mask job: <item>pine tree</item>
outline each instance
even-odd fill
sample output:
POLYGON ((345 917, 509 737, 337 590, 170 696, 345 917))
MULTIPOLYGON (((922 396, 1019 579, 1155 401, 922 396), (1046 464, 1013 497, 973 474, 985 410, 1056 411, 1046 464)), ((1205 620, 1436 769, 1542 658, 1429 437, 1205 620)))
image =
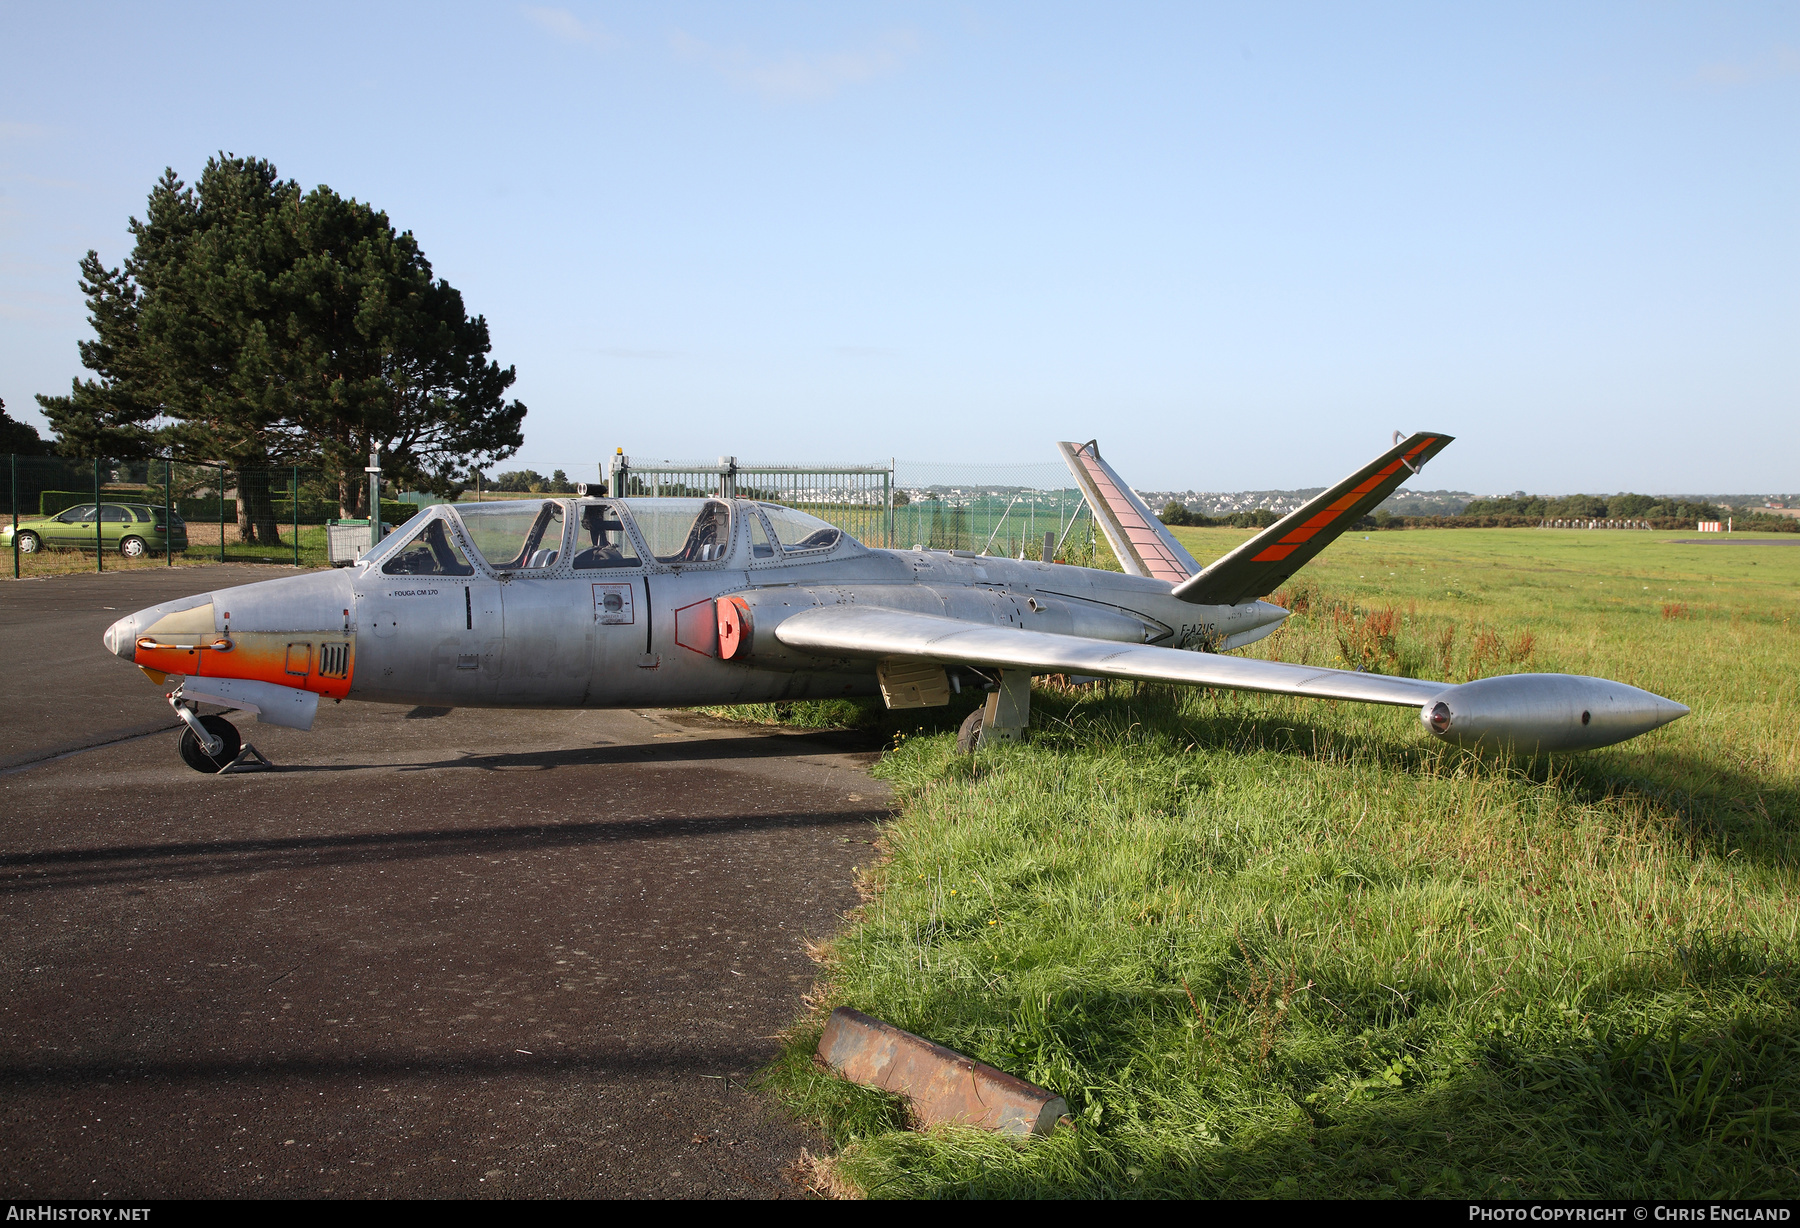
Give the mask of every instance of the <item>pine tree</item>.
POLYGON ((240 537, 249 542, 279 540, 268 484, 269 466, 321 462, 336 476, 342 515, 367 510, 362 470, 370 450, 381 450, 386 475, 418 488, 451 493, 457 470, 488 465, 517 451, 525 405, 504 399, 517 374, 486 359, 491 346, 484 317, 468 318, 459 292, 433 274, 411 233, 397 234, 383 213, 322 186, 305 193, 265 160, 222 155, 209 161, 193 189, 168 170, 151 191, 144 220, 131 219, 134 249, 122 267, 110 270, 90 251, 80 267, 96 338, 80 345, 81 361, 97 378, 74 381, 68 397, 38 397, 68 455, 126 457, 161 449, 230 465, 238 471, 240 537))
POLYGON ((366 488, 360 477, 369 451, 380 448, 385 476, 447 496, 457 487, 457 470, 484 467, 517 451, 525 405, 504 399, 517 374, 486 359, 491 346, 484 317, 468 318, 460 293, 434 274, 411 232, 397 234, 384 213, 319 186, 296 209, 295 236, 300 249, 284 291, 295 312, 290 325, 296 352, 293 420, 338 475, 340 505, 345 516, 362 512, 366 488))
POLYGON ((13 419, 5 411, 5 402, 0 398, 0 453, 35 456, 43 455, 47 450, 35 427, 13 419))

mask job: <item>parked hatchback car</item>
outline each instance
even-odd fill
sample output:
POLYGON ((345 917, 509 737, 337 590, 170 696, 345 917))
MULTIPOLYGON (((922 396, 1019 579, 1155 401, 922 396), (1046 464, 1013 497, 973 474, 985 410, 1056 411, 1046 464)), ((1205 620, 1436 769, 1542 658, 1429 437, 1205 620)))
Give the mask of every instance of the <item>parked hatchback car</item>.
MULTIPOLYGON (((24 555, 43 549, 95 549, 96 540, 96 505, 99 512, 99 543, 129 559, 170 550, 183 552, 189 543, 184 518, 172 512, 166 528, 163 508, 144 505, 107 502, 74 506, 57 515, 20 522, 17 528, 17 549, 24 555)), ((0 550, 12 550, 14 543, 14 530, 9 519, 0 530, 0 550)))

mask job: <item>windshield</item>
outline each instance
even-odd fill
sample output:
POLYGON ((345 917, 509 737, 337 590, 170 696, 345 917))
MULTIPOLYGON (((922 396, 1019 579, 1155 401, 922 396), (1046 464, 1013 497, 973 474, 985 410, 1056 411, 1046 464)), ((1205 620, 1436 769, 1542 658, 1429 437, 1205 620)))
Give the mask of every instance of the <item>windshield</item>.
POLYGON ((405 575, 473 576, 474 570, 448 532, 445 521, 434 518, 403 548, 390 555, 382 567, 384 574, 405 575))
POLYGON ((731 539, 731 510, 729 504, 717 499, 681 498, 656 499, 627 499, 626 504, 652 555, 661 563, 681 565, 722 560, 729 550, 731 539))
POLYGON ((413 533, 432 512, 428 509, 415 514, 396 529, 383 523, 383 528, 387 530, 381 541, 360 557, 359 562, 372 565, 384 559, 401 547, 403 543, 410 543, 413 533))
POLYGON ((460 505, 455 509, 472 544, 489 566, 497 570, 535 569, 554 565, 560 553, 563 533, 563 507, 557 502, 510 501, 503 503, 460 505))

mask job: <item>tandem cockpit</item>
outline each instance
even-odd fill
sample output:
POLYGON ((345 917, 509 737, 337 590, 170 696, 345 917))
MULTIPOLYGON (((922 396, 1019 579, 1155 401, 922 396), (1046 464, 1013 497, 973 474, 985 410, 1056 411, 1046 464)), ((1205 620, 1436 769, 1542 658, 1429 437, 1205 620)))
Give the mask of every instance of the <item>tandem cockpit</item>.
POLYGON ((358 561, 391 576, 469 577, 481 569, 500 575, 553 575, 622 569, 678 570, 789 565, 864 552, 865 547, 838 527, 798 509, 754 500, 680 497, 541 499, 435 505, 416 515, 358 561))

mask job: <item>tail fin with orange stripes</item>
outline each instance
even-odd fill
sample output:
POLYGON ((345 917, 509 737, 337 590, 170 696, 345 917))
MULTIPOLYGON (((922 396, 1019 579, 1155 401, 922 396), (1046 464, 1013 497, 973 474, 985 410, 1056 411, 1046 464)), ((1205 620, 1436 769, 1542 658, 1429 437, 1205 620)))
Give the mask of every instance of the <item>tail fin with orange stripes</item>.
POLYGON ((1453 440, 1445 434, 1422 432, 1411 435, 1361 469, 1331 487, 1250 540, 1175 586, 1174 595, 1191 603, 1205 605, 1233 605, 1271 593, 1327 545, 1388 497, 1399 485, 1453 440))

